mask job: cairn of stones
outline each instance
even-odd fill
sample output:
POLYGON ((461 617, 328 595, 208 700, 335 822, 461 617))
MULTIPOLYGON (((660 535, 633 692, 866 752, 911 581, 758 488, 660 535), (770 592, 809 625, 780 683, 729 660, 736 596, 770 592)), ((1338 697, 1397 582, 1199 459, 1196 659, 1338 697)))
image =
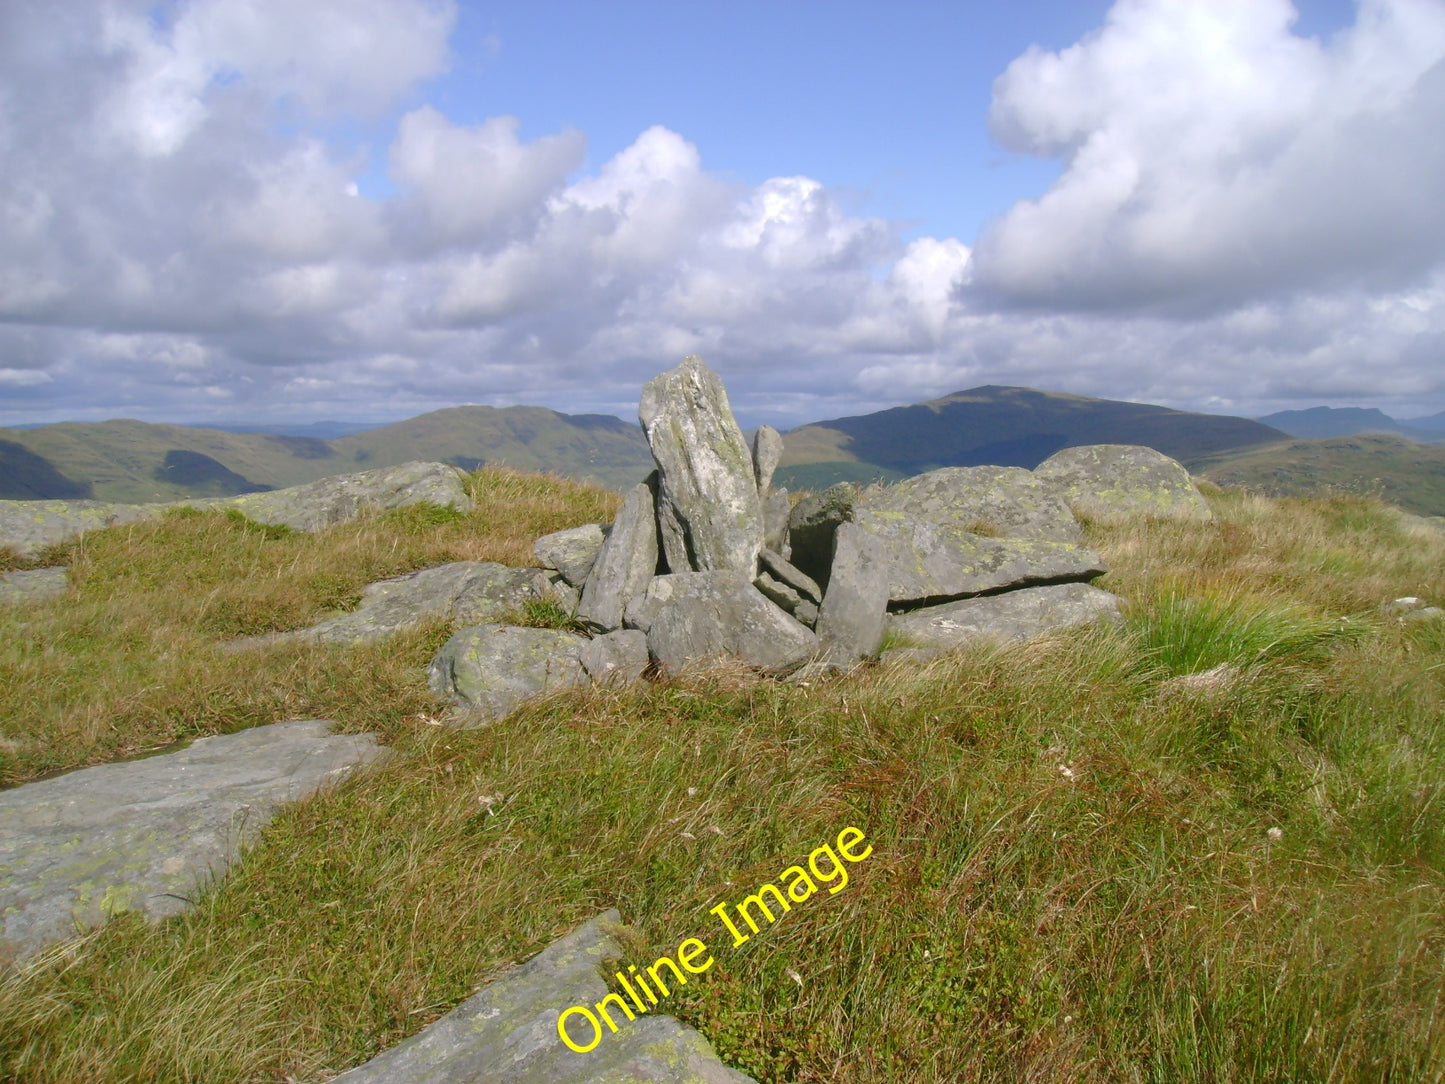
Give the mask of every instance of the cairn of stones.
POLYGON ((983 638, 1021 638, 1118 615, 1118 599, 1088 582, 1106 571, 1097 553, 1086 545, 1071 504, 1093 515, 1139 512, 1209 519, 1208 508, 1179 464, 1148 448, 1109 446, 1065 449, 1033 471, 1017 467, 942 468, 890 486, 859 488, 843 483, 793 504, 773 479, 784 449, 781 435, 765 424, 747 444, 719 377, 694 355, 644 385, 638 411, 657 469, 628 493, 612 525, 591 524, 542 537, 534 547, 552 591, 593 637, 552 630, 481 626, 460 630, 431 664, 432 687, 495 715, 541 688, 639 676, 651 665, 672 673, 691 663, 731 656, 770 674, 788 674, 806 666, 843 669, 879 655, 887 637, 894 643, 887 657, 928 655, 983 638))

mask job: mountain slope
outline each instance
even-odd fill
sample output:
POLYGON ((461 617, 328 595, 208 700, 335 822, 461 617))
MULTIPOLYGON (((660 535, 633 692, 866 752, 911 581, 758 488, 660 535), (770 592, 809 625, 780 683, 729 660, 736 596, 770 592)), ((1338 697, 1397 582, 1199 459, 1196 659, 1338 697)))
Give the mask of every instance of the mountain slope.
POLYGON ((1324 496, 1341 493, 1374 496, 1421 515, 1445 516, 1445 446, 1417 443, 1401 437, 1382 434, 1358 434, 1353 436, 1291 441, 1219 453, 1194 460, 1189 465, 1194 472, 1223 487, 1243 487, 1271 496, 1324 496))
POLYGON ((1184 461, 1219 451, 1277 441, 1286 435, 1260 423, 1243 418, 1185 412, 1159 406, 1114 401, 1014 387, 983 386, 924 403, 857 417, 835 419, 801 427, 786 434, 782 476, 784 484, 804 473, 819 475, 816 464, 838 464, 837 472, 859 473, 858 463, 887 472, 914 474, 944 466, 1011 465, 1031 468, 1063 447, 1100 443, 1142 444, 1184 461), (813 465, 812 473, 798 470, 813 465))
POLYGON ((1374 408, 1335 408, 1321 406, 1302 410, 1282 411, 1256 419, 1294 437, 1306 439, 1325 438, 1370 433, 1393 433, 1424 442, 1438 442, 1445 438, 1438 421, 1440 416, 1401 422, 1374 408))

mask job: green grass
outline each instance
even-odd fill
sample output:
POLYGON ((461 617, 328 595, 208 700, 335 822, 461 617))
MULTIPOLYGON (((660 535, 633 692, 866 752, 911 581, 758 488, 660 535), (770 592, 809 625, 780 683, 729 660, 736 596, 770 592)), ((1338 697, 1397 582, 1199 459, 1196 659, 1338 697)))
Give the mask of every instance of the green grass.
MULTIPOLYGON (((387 729, 399 756, 362 779, 282 811, 244 861, 190 913, 155 927, 126 917, 0 981, 0 1075, 30 1080, 321 1080, 416 1031, 506 968, 611 905, 637 928, 626 958, 642 965, 696 935, 718 962, 666 1003, 704 1031, 730 1064, 766 1081, 1417 1081, 1445 1079, 1445 817, 1445 633, 1386 619, 1379 606, 1402 593, 1445 598, 1445 543, 1366 501, 1284 502, 1224 496, 1211 527, 1145 521, 1089 530, 1114 570, 1105 582, 1132 600, 1124 625, 796 686, 722 668, 654 683, 554 695, 482 731, 442 730, 413 703, 387 729), (769 881, 848 825, 861 826, 875 850, 840 893, 809 900, 735 950, 708 911, 769 881), (1223 661, 1238 670, 1225 690, 1181 686, 1177 678, 1223 661)), ((398 642, 397 680, 416 690, 425 654, 446 630, 435 627, 398 642)), ((276 656, 270 680, 293 693, 302 655, 276 656)), ((219 549, 243 567, 262 542, 234 532, 219 549)), ((111 566, 113 604, 148 582, 111 566)), ((336 652, 360 689, 376 658, 336 652)), ((371 689, 375 706, 403 694, 371 689)))

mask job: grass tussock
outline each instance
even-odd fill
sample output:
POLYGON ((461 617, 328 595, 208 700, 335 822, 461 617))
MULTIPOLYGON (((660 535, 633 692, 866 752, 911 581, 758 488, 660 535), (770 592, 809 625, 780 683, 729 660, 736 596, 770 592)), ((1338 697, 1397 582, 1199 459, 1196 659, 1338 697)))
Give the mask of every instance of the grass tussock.
MULTIPOLYGON (((35 1080, 321 1080, 420 1029, 484 982, 606 907, 617 905, 638 930, 627 960, 642 965, 700 936, 718 963, 671 996, 666 1007, 701 1028, 729 1063, 763 1081, 1428 1081, 1445 1076, 1441 968, 1445 955, 1445 644, 1438 629, 1384 620, 1379 603, 1406 592, 1442 597, 1430 549, 1395 544, 1388 515, 1373 505, 1221 500, 1213 527, 1142 523, 1092 529, 1131 605, 1124 625, 801 685, 766 681, 732 669, 553 696, 485 730, 454 731, 403 718, 387 766, 283 812, 244 861, 193 911, 157 927, 124 918, 0 981, 0 1075, 35 1080), (842 890, 801 903, 736 949, 708 910, 751 893, 849 825, 862 827, 874 849, 842 890), (1231 666, 1226 682, 1182 681, 1222 663, 1231 666)), ((399 648, 424 655, 426 633, 399 648)))

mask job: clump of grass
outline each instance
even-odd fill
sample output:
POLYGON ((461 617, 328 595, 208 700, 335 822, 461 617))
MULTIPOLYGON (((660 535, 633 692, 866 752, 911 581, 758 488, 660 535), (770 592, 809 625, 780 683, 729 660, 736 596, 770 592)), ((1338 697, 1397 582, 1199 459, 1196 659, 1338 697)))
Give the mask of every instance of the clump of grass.
POLYGON ((499 623, 517 626, 561 630, 585 634, 589 631, 582 622, 575 620, 556 598, 546 597, 525 600, 520 607, 503 616, 499 623))

